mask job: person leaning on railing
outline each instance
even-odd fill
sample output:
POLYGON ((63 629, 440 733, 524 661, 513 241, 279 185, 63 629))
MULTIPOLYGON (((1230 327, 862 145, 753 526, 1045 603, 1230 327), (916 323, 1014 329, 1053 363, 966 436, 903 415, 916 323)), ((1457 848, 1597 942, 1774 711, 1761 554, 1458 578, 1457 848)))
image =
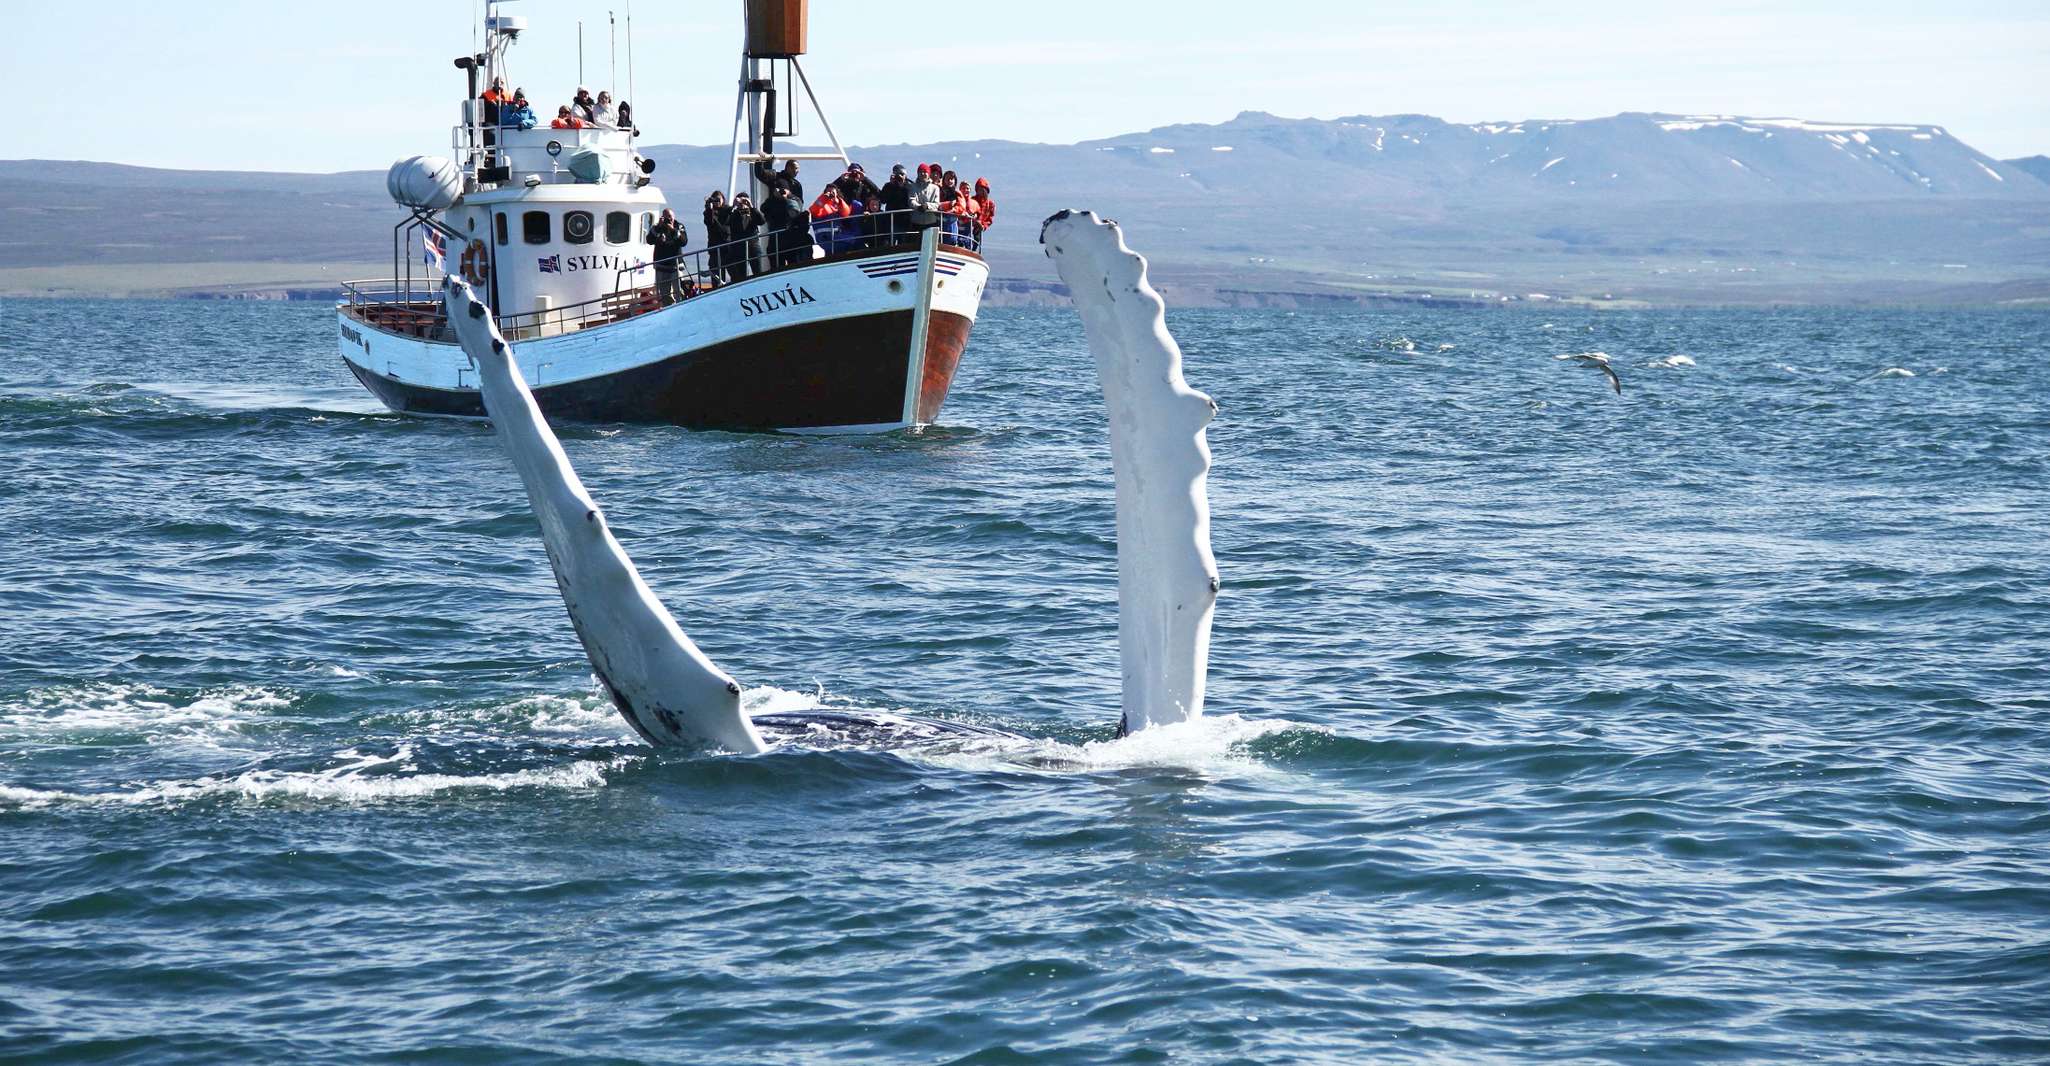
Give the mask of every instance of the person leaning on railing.
POLYGON ((973 232, 979 213, 979 207, 970 188, 965 184, 960 184, 957 190, 957 196, 952 205, 952 213, 956 221, 957 240, 960 247, 974 248, 973 232))
POLYGON ((781 254, 777 265, 786 266, 809 262, 813 257, 814 239, 811 216, 802 202, 796 189, 785 187, 783 192, 788 208, 781 234, 781 254))
POLYGON ((919 164, 918 169, 918 180, 912 196, 912 206, 916 214, 911 216, 915 229, 930 229, 939 222, 938 214, 941 204, 937 170, 932 164, 919 164))
POLYGON ((833 182, 833 186, 838 188, 842 199, 851 206, 863 203, 870 195, 879 193, 879 189, 873 181, 866 176, 860 163, 851 161, 845 173, 833 182))
POLYGON ((513 128, 521 130, 529 130, 535 128, 538 123, 537 117, 531 108, 522 88, 515 90, 511 102, 500 109, 497 125, 502 128, 513 128))
POLYGON ((594 104, 589 110, 588 121, 592 127, 600 129, 616 129, 619 125, 619 117, 609 91, 601 91, 597 94, 594 104))
POLYGON ((657 297, 661 304, 668 305, 682 298, 679 270, 684 250, 688 243, 687 231, 671 210, 664 208, 657 222, 649 231, 644 240, 653 247, 657 297))
POLYGON ((870 249, 886 246, 890 241, 888 229, 895 217, 882 214, 884 210, 879 194, 871 194, 857 206, 860 216, 858 230, 860 248, 870 249))
POLYGON ((895 164, 891 176, 879 191, 882 208, 889 213, 885 236, 893 243, 897 242, 902 231, 904 215, 897 213, 911 210, 914 185, 907 179, 903 164, 895 164))
POLYGON ((851 207, 842 197, 838 186, 829 184, 810 208, 810 213, 816 238, 827 250, 830 255, 844 249, 843 220, 851 214, 851 207))

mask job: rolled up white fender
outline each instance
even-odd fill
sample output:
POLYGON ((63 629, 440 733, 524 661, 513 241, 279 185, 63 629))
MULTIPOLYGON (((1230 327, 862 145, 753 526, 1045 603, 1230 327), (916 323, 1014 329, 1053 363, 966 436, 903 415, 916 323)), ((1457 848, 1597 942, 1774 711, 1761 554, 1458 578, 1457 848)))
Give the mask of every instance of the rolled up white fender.
POLYGON ((767 747, 740 708, 740 686, 701 652, 652 593, 607 526, 604 517, 580 481, 538 407, 490 313, 467 283, 453 277, 445 279, 445 303, 450 324, 478 373, 483 401, 499 438, 517 470, 540 525, 550 563, 569 616, 593 666, 624 718, 650 743, 758 753, 767 747))
POLYGON ((1210 632, 1219 582, 1210 544, 1206 477, 1211 461, 1204 430, 1217 411, 1212 398, 1189 387, 1182 375, 1180 349, 1166 328, 1163 301, 1147 280, 1145 259, 1127 248, 1116 224, 1089 213, 1062 212, 1044 222, 1040 238, 1081 314, 1107 408, 1115 479, 1123 730, 1130 731, 1192 719, 1202 714, 1210 632))

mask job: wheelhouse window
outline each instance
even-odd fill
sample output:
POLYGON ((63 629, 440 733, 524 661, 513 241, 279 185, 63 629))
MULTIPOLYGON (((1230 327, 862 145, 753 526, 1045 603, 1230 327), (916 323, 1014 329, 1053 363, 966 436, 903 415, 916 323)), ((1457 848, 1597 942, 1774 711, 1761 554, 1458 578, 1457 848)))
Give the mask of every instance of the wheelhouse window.
POLYGON ((606 241, 611 244, 625 244, 630 242, 632 237, 632 217, 629 213, 614 211, 606 215, 606 241))
POLYGON ((523 241, 528 244, 548 244, 551 239, 551 218, 547 211, 528 211, 523 214, 523 241))
POLYGON ((563 229, 565 240, 572 244, 588 244, 594 239, 595 233, 594 215, 587 211, 572 211, 565 214, 563 221, 563 229))
POLYGON ((495 214, 495 223, 496 243, 501 246, 507 245, 509 241, 508 226, 508 218, 505 213, 500 212, 495 214))
POLYGON ((647 235, 653 228, 655 216, 652 212, 645 212, 640 216, 641 222, 641 233, 644 240, 647 235))

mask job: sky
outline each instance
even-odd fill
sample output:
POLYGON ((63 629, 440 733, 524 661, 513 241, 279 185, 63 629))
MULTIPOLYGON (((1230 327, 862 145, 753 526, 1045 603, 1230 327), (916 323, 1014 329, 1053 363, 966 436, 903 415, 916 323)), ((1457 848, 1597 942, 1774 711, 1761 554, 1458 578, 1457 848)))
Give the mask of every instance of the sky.
MULTIPOLYGON (((1246 109, 1300 118, 1422 113, 1460 122, 1603 116, 1629 110, 1936 124, 1997 158, 2050 152, 2050 1, 1690 3, 1680 12, 1638 2, 1380 4, 1355 0, 1299 0, 1275 4, 1068 0, 962 3, 921 29, 913 13, 949 10, 934 1, 814 0, 807 71, 843 141, 867 145, 980 138, 1066 143, 1186 122, 1221 122, 1246 109)), ((0 92, 31 118, 12 124, 0 156, 91 160, 180 168, 318 172, 382 168, 403 155, 446 154, 464 84, 451 59, 470 51, 479 0, 352 0, 348 3, 6 0, 0 27, 0 92)), ((629 90, 625 0, 514 0, 503 7, 532 23, 511 57, 512 80, 550 111, 578 85, 577 20, 584 21, 583 83, 631 98, 647 143, 727 144, 741 36, 740 0, 642 0, 632 8, 632 82, 629 90), (616 75, 607 12, 618 21, 616 75)))

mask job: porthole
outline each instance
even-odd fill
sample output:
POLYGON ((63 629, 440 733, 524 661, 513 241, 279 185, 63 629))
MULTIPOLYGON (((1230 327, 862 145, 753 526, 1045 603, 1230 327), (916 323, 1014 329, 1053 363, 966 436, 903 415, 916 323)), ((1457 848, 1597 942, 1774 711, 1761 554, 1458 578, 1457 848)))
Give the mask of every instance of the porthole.
POLYGON ((614 211, 606 215, 606 241, 611 244, 628 244, 632 239, 632 216, 626 212, 614 211))
POLYGON ((888 282, 888 291, 892 293, 900 293, 903 289, 903 283, 899 280, 893 280, 888 282))
POLYGON ((595 236, 595 224, 594 215, 587 211, 572 211, 565 214, 563 220, 563 231, 565 240, 572 244, 589 244, 595 236))

